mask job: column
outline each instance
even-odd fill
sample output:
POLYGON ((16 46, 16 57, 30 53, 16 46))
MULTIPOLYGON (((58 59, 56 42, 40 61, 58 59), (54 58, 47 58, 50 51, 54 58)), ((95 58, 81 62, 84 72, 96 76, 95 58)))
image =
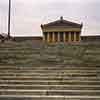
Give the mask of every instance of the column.
POLYGON ((53 37, 52 41, 55 42, 55 32, 52 32, 52 39, 53 37))
POLYGON ((57 42, 60 42, 60 32, 58 32, 57 38, 58 36, 57 42))
POLYGON ((50 33, 48 31, 47 36, 47 42, 50 42, 50 33))
POLYGON ((66 34, 66 39, 67 43, 69 40, 67 39, 69 39, 68 35, 69 35, 67 31, 66 34))
POLYGON ((68 42, 71 42, 71 32, 69 32, 68 35, 68 42))
POLYGON ((74 42, 76 42, 76 32, 74 32, 74 42))
POLYGON ((63 33, 63 39, 65 43, 66 41, 66 32, 63 33))
POLYGON ((43 32, 43 41, 45 41, 45 34, 43 32))
POLYGON ((80 33, 78 32, 76 32, 76 37, 77 39, 75 40, 80 41, 81 40, 80 35, 80 33))

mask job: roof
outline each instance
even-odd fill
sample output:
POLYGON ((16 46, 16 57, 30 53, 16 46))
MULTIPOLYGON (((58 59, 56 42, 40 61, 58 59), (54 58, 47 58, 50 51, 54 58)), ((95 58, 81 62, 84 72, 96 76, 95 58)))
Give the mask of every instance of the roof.
POLYGON ((51 27, 56 26, 60 26, 73 27, 82 27, 82 24, 75 23, 70 21, 64 20, 62 16, 61 15, 60 20, 57 20, 53 22, 51 22, 47 24, 41 25, 42 29, 44 27, 51 27))

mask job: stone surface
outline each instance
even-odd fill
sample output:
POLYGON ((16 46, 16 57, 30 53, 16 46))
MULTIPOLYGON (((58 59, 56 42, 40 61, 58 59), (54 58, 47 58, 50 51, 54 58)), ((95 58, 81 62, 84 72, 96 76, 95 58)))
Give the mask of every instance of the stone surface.
POLYGON ((16 43, 18 42, 13 43, 11 42, 5 43, 0 45, 0 100, 100 100, 100 44, 98 43, 71 43, 66 44, 62 43, 56 44, 40 44, 37 46, 33 46, 33 44, 29 41, 25 41, 27 42, 22 42, 16 43))

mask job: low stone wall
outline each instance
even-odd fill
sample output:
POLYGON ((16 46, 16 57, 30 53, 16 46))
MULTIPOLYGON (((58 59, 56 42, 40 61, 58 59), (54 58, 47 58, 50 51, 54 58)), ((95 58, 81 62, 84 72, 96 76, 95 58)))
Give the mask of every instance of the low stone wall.
POLYGON ((100 36, 81 36, 81 41, 87 42, 90 41, 100 41, 100 36))
POLYGON ((42 36, 40 37, 36 36, 38 37, 31 36, 29 37, 14 37, 15 41, 20 41, 18 42, 22 41, 26 41, 30 40, 34 42, 42 42, 42 36))

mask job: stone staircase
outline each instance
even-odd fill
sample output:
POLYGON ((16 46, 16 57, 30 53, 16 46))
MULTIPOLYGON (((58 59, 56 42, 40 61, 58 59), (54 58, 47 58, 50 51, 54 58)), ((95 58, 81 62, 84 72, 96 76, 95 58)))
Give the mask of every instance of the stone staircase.
MULTIPOLYGON (((33 45, 28 45, 27 47, 20 44, 13 44, 13 46, 10 42, 8 46, 8 44, 4 45, 1 45, 1 48, 0 53, 2 57, 3 58, 0 57, 1 60, 0 65, 0 100, 100 100, 100 70, 99 63, 95 64, 96 65, 95 67, 93 62, 89 61, 89 62, 88 66, 86 61, 83 62, 83 65, 77 62, 77 61, 70 64, 66 60, 73 55, 70 54, 69 56, 65 53, 66 54, 63 58, 63 54, 58 55, 54 53, 56 51, 55 47, 47 46, 50 48, 45 47, 35 48, 30 47, 33 45), (52 62, 53 57, 55 58, 56 55, 57 59, 61 59, 57 61, 54 59, 52 62), (48 56, 51 56, 51 52, 53 53, 52 57, 48 59, 48 56), (84 67, 85 62, 87 66, 85 66, 84 67), (47 50, 45 52, 44 48, 45 49, 47 50), (77 65, 73 65, 75 64, 77 63, 77 65), (47 63, 45 62, 48 61, 47 63), (29 62, 31 63, 26 63, 29 62)), ((88 56, 89 54, 94 57, 92 52, 91 54, 89 47, 88 50, 86 49, 83 56, 88 52, 88 56)), ((74 60, 78 59, 77 57, 75 58, 73 57, 74 60)), ((100 53, 98 49, 98 54, 100 53)), ((66 52, 68 52, 67 49, 66 52)), ((95 56, 98 57, 98 55, 95 56)), ((94 61, 93 58, 92 61, 94 61)))

